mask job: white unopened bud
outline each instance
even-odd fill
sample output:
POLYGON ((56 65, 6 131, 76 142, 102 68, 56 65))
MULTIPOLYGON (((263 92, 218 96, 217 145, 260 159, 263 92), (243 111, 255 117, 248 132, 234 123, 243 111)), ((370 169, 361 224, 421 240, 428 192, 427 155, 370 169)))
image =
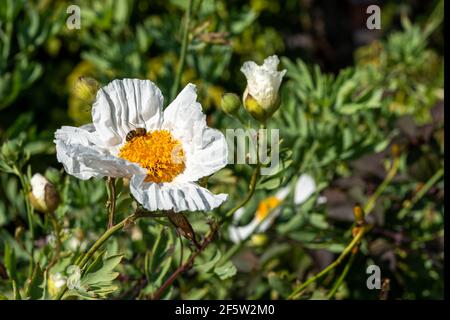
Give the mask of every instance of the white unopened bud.
POLYGON ((241 68, 241 71, 247 79, 247 86, 243 95, 243 103, 248 112, 256 119, 260 121, 264 121, 272 115, 278 108, 280 104, 280 100, 278 92, 283 78, 287 70, 277 71, 279 61, 278 56, 274 55, 265 59, 263 64, 260 66, 252 61, 245 62, 241 68))
POLYGON ((58 206, 60 200, 59 195, 56 189, 52 183, 46 179, 43 175, 37 173, 32 176, 31 182, 31 191, 29 195, 31 203, 36 210, 45 213, 53 212, 58 206))

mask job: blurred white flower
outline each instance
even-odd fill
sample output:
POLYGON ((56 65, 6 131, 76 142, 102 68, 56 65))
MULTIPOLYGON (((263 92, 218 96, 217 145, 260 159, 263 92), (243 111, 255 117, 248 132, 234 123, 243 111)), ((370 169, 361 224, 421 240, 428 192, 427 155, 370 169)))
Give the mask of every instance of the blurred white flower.
MULTIPOLYGON (((290 189, 288 186, 281 189, 273 196, 267 198, 260 202, 253 218, 251 222, 243 226, 237 226, 231 225, 229 228, 229 235, 231 242, 238 243, 249 238, 252 234, 266 231, 270 226, 274 219, 280 214, 281 210, 279 206, 289 193, 290 189)), ((302 174, 296 182, 294 192, 294 204, 299 205, 307 200, 316 190, 316 184, 313 178, 306 174, 302 174)), ((241 208, 234 214, 233 221, 236 225, 244 214, 244 208, 241 208)))
POLYGON ((68 239, 67 244, 68 248, 72 251, 77 251, 81 246, 82 243, 76 236, 72 236, 68 239))
POLYGON ((56 288, 60 288, 65 284, 66 280, 62 275, 61 273, 57 273, 52 275, 51 274, 51 278, 53 282, 53 283, 56 288))
POLYGON ((241 68, 241 71, 245 76, 247 80, 247 87, 243 96, 243 103, 248 112, 254 117, 259 120, 264 120, 271 116, 278 108, 280 100, 278 92, 283 78, 287 70, 277 71, 279 59, 275 54, 265 59, 263 64, 260 66, 252 61, 245 62, 241 68))
POLYGON ((56 209, 59 204, 60 199, 57 191, 53 184, 41 174, 35 173, 32 177, 30 182, 31 186, 31 191, 29 195, 30 200, 34 208, 39 211, 45 213, 52 212, 56 209))
POLYGON ((60 272, 54 274, 50 274, 48 281, 48 289, 49 293, 51 296, 55 296, 58 292, 60 288, 64 286, 66 283, 66 279, 60 272))
POLYGON ((219 131, 208 127, 201 106, 196 100, 197 96, 195 85, 189 83, 163 112, 163 96, 158 87, 150 80, 124 79, 113 81, 98 91, 92 110, 93 124, 88 124, 81 127, 71 127, 65 126, 55 132, 57 157, 68 173, 84 180, 94 177, 123 177, 130 178, 130 190, 136 200, 149 210, 167 210, 182 211, 211 210, 223 203, 228 198, 226 194, 214 194, 195 183, 198 179, 212 174, 227 165, 228 150, 225 136, 219 131))

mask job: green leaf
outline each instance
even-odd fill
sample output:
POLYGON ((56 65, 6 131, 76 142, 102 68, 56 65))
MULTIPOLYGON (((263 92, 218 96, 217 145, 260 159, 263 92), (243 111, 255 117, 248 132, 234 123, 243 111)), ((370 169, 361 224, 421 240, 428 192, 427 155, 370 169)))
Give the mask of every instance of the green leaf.
MULTIPOLYGON (((89 266, 81 277, 78 283, 74 281, 74 287, 69 289, 65 296, 78 296, 87 299, 94 299, 105 298, 110 294, 119 288, 113 284, 113 280, 115 280, 120 273, 113 271, 120 263, 123 257, 122 254, 108 256, 106 252, 102 252, 89 266)), ((78 266, 74 266, 75 270, 78 266)))
POLYGON ((14 280, 16 280, 16 259, 15 252, 14 248, 10 247, 9 243, 5 241, 4 263, 8 274, 8 277, 14 280))
POLYGON ((27 298, 32 299, 30 300, 44 299, 45 289, 46 284, 44 274, 39 265, 40 264, 36 264, 31 279, 27 280, 26 293, 27 298))
POLYGON ((223 264, 219 265, 217 265, 214 269, 214 273, 219 276, 220 279, 223 280, 227 279, 234 276, 237 272, 237 270, 233 263, 230 261, 228 261, 223 264))
POLYGON ((16 281, 14 280, 12 280, 13 292, 14 300, 22 300, 22 298, 19 291, 17 287, 16 281))
POLYGON ((324 215, 319 213, 311 213, 309 216, 309 220, 311 224, 312 225, 317 228, 320 229, 326 229, 328 228, 328 224, 324 215))
POLYGON ((272 190, 278 188, 282 183, 282 178, 276 177, 275 178, 271 178, 261 182, 257 184, 256 189, 257 190, 264 190, 264 189, 268 190, 272 190))
POLYGON ((211 271, 212 271, 215 266, 219 261, 222 255, 220 251, 216 251, 212 257, 208 262, 196 265, 196 270, 202 273, 207 273, 211 271))
POLYGON ((82 278, 81 283, 88 286, 96 285, 100 284, 104 282, 108 283, 115 279, 120 274, 113 271, 116 266, 119 265, 121 260, 122 260, 123 256, 122 254, 114 255, 107 257, 105 252, 98 261, 98 262, 94 268, 90 268, 82 278))

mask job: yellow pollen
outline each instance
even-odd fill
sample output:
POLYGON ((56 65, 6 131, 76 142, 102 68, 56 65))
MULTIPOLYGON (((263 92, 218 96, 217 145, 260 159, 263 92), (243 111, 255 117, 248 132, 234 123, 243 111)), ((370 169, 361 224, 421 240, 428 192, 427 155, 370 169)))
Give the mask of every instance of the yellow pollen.
POLYGON ((258 221, 261 221, 265 219, 267 215, 271 212, 271 210, 277 207, 281 202, 277 197, 273 196, 267 198, 260 202, 256 211, 256 217, 258 221))
POLYGON ((119 151, 119 157, 129 161, 137 163, 142 167, 147 169, 147 176, 145 180, 157 183, 170 182, 178 175, 184 171, 185 167, 185 154, 180 141, 174 139, 170 132, 166 130, 157 130, 148 132, 144 135, 135 137, 130 141, 126 142, 119 151))

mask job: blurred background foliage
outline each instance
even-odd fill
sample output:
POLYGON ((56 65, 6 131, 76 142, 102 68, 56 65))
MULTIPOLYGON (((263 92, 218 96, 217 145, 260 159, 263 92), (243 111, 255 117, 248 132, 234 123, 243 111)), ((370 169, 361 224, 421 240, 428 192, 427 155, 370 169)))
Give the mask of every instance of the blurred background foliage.
MULTIPOLYGON (((250 221, 259 204, 284 186, 292 186, 302 172, 310 174, 316 180, 317 192, 301 206, 287 200, 272 228, 237 248, 231 244, 224 227, 219 237, 196 261, 194 267, 176 281, 164 297, 185 299, 212 298, 283 299, 289 295, 295 286, 327 266, 349 241, 355 203, 365 204, 386 176, 393 143, 400 147, 400 164, 398 173, 379 198, 367 219, 376 226, 365 238, 351 270, 336 295, 338 299, 378 299, 379 291, 366 288, 366 266, 377 263, 391 283, 389 299, 443 299, 444 184, 438 175, 443 169, 444 140, 443 97, 443 1, 387 1, 251 0, 247 1, 195 0, 194 4, 187 57, 182 83, 192 82, 198 85, 199 97, 210 124, 221 129, 239 127, 239 123, 220 110, 221 95, 226 92, 243 93, 246 81, 239 69, 244 61, 253 60, 259 63, 268 55, 278 54, 287 73, 281 89, 282 105, 268 126, 280 129, 282 170, 261 182, 254 198, 246 207, 242 223, 250 221), (382 30, 367 30, 365 9, 371 4, 381 5, 382 30), (327 201, 316 201, 322 195, 327 201)), ((106 192, 103 181, 81 181, 66 175, 56 160, 52 134, 62 125, 81 125, 91 122, 90 107, 73 93, 74 84, 80 76, 94 77, 103 85, 114 79, 127 77, 151 79, 161 88, 168 104, 180 49, 182 17, 188 1, 100 0, 5 0, 0 2, 0 140, 3 144, 0 169, 0 296, 10 297, 52 298, 55 292, 55 275, 62 271, 105 230, 106 222, 106 192), (30 282, 27 266, 30 247, 36 248, 33 254, 41 267, 47 265, 55 245, 49 216, 34 213, 35 233, 33 241, 27 231, 27 210, 21 190, 20 174, 29 177, 36 172, 43 173, 58 189, 62 201, 55 214, 61 225, 61 260, 49 270, 36 271, 30 282), (67 9, 72 3, 81 7, 81 30, 66 28, 67 9), (8 160, 22 172, 9 171, 8 160)), ((82 278, 92 291, 73 293, 85 298, 147 298, 179 264, 179 243, 173 231, 163 219, 140 221, 125 233, 112 239, 93 265, 90 278, 82 278)), ((231 165, 209 179, 208 184, 213 191, 230 193, 230 199, 221 209, 207 215, 190 213, 189 218, 198 234, 206 234, 209 218, 219 216, 246 192, 251 173, 250 166, 231 165)), ((302 298, 323 299, 344 266, 340 267, 309 288, 302 298)), ((130 213, 131 200, 124 181, 118 181, 118 216, 123 217, 130 213)))

